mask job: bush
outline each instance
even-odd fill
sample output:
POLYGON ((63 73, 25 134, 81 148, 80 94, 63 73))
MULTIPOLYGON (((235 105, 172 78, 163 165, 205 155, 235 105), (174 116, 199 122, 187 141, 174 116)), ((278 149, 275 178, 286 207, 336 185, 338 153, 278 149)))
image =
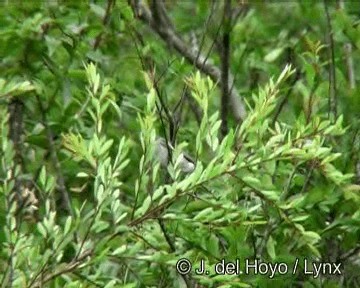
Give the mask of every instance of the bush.
POLYGON ((164 3, 155 0, 149 7, 142 3, 109 0, 100 4, 1 4, 1 28, 0 129, 1 246, 0 263, 1 287, 254 287, 356 287, 360 280, 357 271, 359 267, 360 187, 359 137, 357 72, 359 59, 355 53, 360 38, 355 11, 357 4, 340 2, 339 7, 321 3, 306 7, 301 1, 283 4, 236 4, 229 1, 164 3), (184 161, 193 161, 195 168, 184 172, 184 161), (163 150, 159 150, 159 137, 164 137, 163 150))

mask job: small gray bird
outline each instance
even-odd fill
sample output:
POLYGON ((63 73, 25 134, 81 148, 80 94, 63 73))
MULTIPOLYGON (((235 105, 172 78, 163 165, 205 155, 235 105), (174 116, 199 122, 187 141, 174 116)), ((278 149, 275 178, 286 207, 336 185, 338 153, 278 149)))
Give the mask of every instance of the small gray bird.
MULTIPOLYGON (((164 138, 160 137, 156 140, 155 158, 158 160, 162 167, 167 167, 170 161, 169 160, 169 153, 168 148, 172 150, 173 152, 174 148, 168 141, 168 145, 166 145, 166 142, 164 138)), ((179 164, 180 170, 185 173, 191 173, 195 168, 195 162, 189 156, 184 153, 181 153, 179 157, 180 157, 179 164)))

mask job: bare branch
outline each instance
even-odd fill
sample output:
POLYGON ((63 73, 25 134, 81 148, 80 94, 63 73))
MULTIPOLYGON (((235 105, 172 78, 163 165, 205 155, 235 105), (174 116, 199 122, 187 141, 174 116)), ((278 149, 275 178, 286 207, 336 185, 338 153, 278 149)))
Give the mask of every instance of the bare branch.
POLYGON ((21 182, 19 178, 15 176, 15 170, 17 165, 22 169, 23 163, 21 149, 22 151, 22 139, 21 139, 23 132, 23 111, 24 105, 22 101, 16 97, 13 97, 8 106, 9 116, 10 116, 9 121, 9 137, 13 143, 15 155, 14 160, 14 164, 13 171, 12 175, 15 177, 14 182, 15 180, 14 190, 17 194, 17 200, 21 200, 21 182))
POLYGON ((273 119, 272 124, 273 125, 274 125, 278 118, 281 112, 285 106, 289 99, 289 97, 296 83, 300 78, 300 70, 297 69, 296 71, 297 71, 295 76, 292 82, 291 83, 287 93, 284 97, 280 103, 278 108, 273 119))
POLYGON ((360 248, 360 244, 356 245, 356 247, 346 252, 339 257, 341 262, 343 262, 347 260, 351 257, 357 255, 357 257, 359 256, 360 248))
POLYGON ((43 287, 44 284, 58 277, 67 273, 70 273, 76 270, 79 266, 85 262, 87 258, 91 256, 93 252, 90 250, 85 250, 80 256, 73 260, 69 263, 63 265, 59 265, 59 268, 57 269, 53 272, 43 276, 40 280, 29 286, 30 287, 43 287))
POLYGON ((329 119, 333 121, 337 118, 337 96, 336 86, 335 63, 335 57, 334 46, 333 33, 330 16, 329 14, 327 2, 328 1, 324 0, 324 5, 327 23, 327 41, 329 45, 328 48, 329 55, 330 59, 329 66, 329 119))
MULTIPOLYGON (((203 46, 205 42, 205 36, 207 32, 209 25, 213 15, 214 15, 215 7, 215 1, 212 1, 210 11, 210 13, 205 23, 204 32, 202 36, 202 38, 199 46, 197 45, 196 44, 197 51, 197 55, 195 63, 199 58, 203 47, 203 46)), ((211 46, 208 53, 210 53, 211 50, 213 45, 211 45, 211 46)), ((207 56, 206 59, 208 58, 207 56)), ((193 34, 195 34, 194 32, 193 34)))
MULTIPOLYGON (((190 45, 188 45, 175 31, 172 27, 172 25, 165 25, 160 21, 156 21, 150 10, 143 5, 142 1, 130 1, 130 4, 136 16, 151 27, 169 46, 174 48, 177 51, 190 63, 195 65, 198 69, 210 77, 214 82, 219 83, 220 87, 224 85, 233 86, 234 78, 230 73, 229 76, 228 83, 223 83, 221 80, 221 70, 216 66, 207 61, 203 63, 204 56, 199 56, 198 58, 197 52, 192 50, 190 45)), ((232 89, 229 100, 234 118, 239 122, 245 119, 246 115, 247 115, 244 103, 237 90, 238 89, 232 89)), ((160 8, 156 11, 159 12, 160 8)), ((165 14, 165 11, 161 12, 165 14)))
MULTIPOLYGON (((115 2, 115 0, 108 0, 107 5, 106 11, 102 23, 103 21, 104 28, 105 30, 105 27, 108 23, 110 18, 112 7, 114 6, 115 2)), ((103 34, 103 31, 99 33, 95 40, 93 48, 95 51, 98 48, 101 42, 103 34)))
POLYGON ((65 182, 61 168, 60 162, 57 155, 57 150, 55 146, 54 137, 53 133, 51 129, 48 124, 47 120, 46 111, 43 105, 39 96, 37 95, 37 99, 42 119, 42 123, 45 127, 46 135, 49 146, 50 155, 56 172, 57 178, 57 183, 61 198, 61 204, 62 208, 66 209, 72 216, 73 213, 69 194, 66 187, 65 182))
MULTIPOLYGON (((221 79, 222 83, 229 83, 229 76, 230 46, 231 12, 231 0, 226 0, 224 6, 224 16, 223 20, 224 24, 224 29, 222 45, 222 64, 221 79)), ((228 132, 227 122, 229 98, 229 85, 222 85, 221 109, 221 121, 222 119, 221 128, 221 132, 223 138, 228 132)))

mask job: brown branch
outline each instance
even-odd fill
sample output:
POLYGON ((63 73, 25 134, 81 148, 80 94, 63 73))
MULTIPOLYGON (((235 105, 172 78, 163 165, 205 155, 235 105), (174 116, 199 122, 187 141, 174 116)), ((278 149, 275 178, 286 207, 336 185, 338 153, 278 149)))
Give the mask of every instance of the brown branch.
MULTIPOLYGON (((108 23, 110 19, 111 11, 111 10, 115 3, 115 0, 108 0, 107 2, 107 6, 105 14, 102 22, 105 30, 105 27, 108 23)), ((101 42, 103 34, 103 31, 102 30, 97 36, 94 43, 93 49, 96 50, 99 46, 101 42)))
MULTIPOLYGON (((341 255, 340 256, 339 258, 340 262, 344 262, 345 261, 351 257, 356 255, 357 254, 359 254, 360 250, 360 244, 357 244, 356 247, 348 251, 341 255)), ((357 258, 358 258, 359 255, 357 255, 357 258)))
POLYGON ((166 12, 166 9, 163 0, 152 0, 151 3, 151 8, 153 15, 154 19, 163 25, 168 26, 168 25, 173 29, 174 29, 173 25, 171 21, 166 12))
POLYGON ((22 101, 17 97, 13 97, 8 106, 9 114, 9 137, 12 141, 14 146, 15 154, 15 163, 18 164, 22 164, 21 150, 22 144, 21 137, 23 133, 23 111, 24 105, 22 101))
POLYGON ((67 273, 72 272, 86 260, 86 258, 92 255, 92 251, 90 250, 85 250, 80 256, 73 260, 69 263, 65 264, 63 267, 59 268, 54 272, 46 275, 41 278, 42 279, 38 281, 33 284, 33 285, 29 286, 29 288, 34 287, 43 287, 44 284, 62 275, 67 273))
POLYGON ((15 174, 15 170, 17 166, 21 168, 23 163, 21 151, 22 149, 22 139, 21 139, 23 132, 23 111, 24 105, 22 101, 17 97, 13 97, 8 106, 9 116, 9 137, 13 144, 15 154, 14 159, 14 167, 12 168, 13 172, 12 174, 14 178, 14 182, 15 182, 13 191, 15 191, 18 198, 17 200, 21 200, 21 182, 19 178, 15 174))
POLYGON ((38 94, 37 99, 42 119, 42 124, 44 125, 49 146, 50 155, 55 169, 57 181, 58 188, 60 192, 61 200, 61 206, 67 210, 72 216, 73 214, 70 198, 69 194, 66 188, 65 181, 63 176, 59 159, 58 159, 56 146, 54 140, 54 136, 52 131, 48 124, 47 119, 46 112, 44 107, 38 94))
MULTIPOLYGON (((234 82, 234 78, 230 73, 228 83, 222 83, 221 78, 221 70, 216 66, 207 61, 203 63, 204 56, 198 58, 198 53, 191 48, 175 31, 172 27, 172 25, 164 25, 165 23, 155 20, 154 17, 149 9, 143 5, 144 4, 140 1, 131 0, 130 3, 135 15, 141 20, 149 25, 169 46, 174 48, 177 51, 190 63, 195 65, 199 70, 209 76, 215 83, 219 83, 220 87, 227 84, 230 88, 234 82)), ((237 90, 238 89, 233 89, 230 94, 230 98, 229 100, 234 118, 239 122, 245 119, 246 115, 247 115, 244 103, 237 90)))
POLYGON ((312 160, 308 165, 307 169, 308 168, 305 180, 301 190, 299 194, 302 195, 306 192, 309 186, 311 178, 314 172, 314 170, 317 164, 316 160, 312 160))
MULTIPOLYGON (((159 103, 155 103, 157 111, 158 111, 162 129, 163 129, 165 140, 167 147, 169 142, 162 114, 162 111, 164 111, 166 115, 166 119, 169 121, 170 139, 173 134, 175 129, 174 125, 175 125, 172 117, 162 97, 158 83, 160 81, 161 75, 156 81, 155 74, 154 61, 149 57, 143 57, 138 46, 137 41, 139 41, 140 45, 144 45, 141 35, 138 33, 134 27, 130 26, 135 33, 136 39, 134 36, 133 38, 136 51, 142 67, 143 71, 147 71, 148 74, 153 86, 160 103, 160 108, 158 104, 159 103)), ((135 199, 132 211, 131 220, 133 220, 138 201, 139 194, 137 192, 135 199)), ((168 146, 169 158, 172 162, 172 153, 168 146)), ((139 188, 142 180, 142 173, 140 176, 140 181, 139 188)), ((132 37, 134 35, 131 33, 132 37)))
MULTIPOLYGON (((229 83, 230 50, 230 46, 231 12, 231 0, 226 0, 224 4, 224 20, 223 18, 224 26, 224 30, 222 42, 222 64, 221 79, 222 83, 229 83)), ((222 85, 221 109, 221 121, 222 119, 221 128, 221 134, 223 138, 228 132, 227 121, 228 114, 229 94, 229 85, 222 85)))
POLYGON ((330 57, 329 68, 329 119, 334 122, 337 117, 337 96, 336 85, 335 62, 335 55, 334 46, 333 33, 330 16, 329 14, 327 2, 328 1, 324 0, 324 5, 326 17, 327 25, 327 33, 326 33, 328 45, 329 59, 330 57))
POLYGON ((181 123, 182 119, 184 104, 187 91, 187 89, 188 89, 186 84, 184 84, 182 91, 181 96, 179 100, 176 104, 172 111, 173 119, 174 124, 176 128, 173 135, 173 140, 175 141, 179 127, 181 127, 181 123))
POLYGON ((232 12, 232 19, 231 29, 233 29, 237 22, 241 15, 242 16, 243 16, 247 14, 249 10, 249 4, 244 2, 243 3, 239 3, 240 7, 235 7, 235 8, 232 12))
MULTIPOLYGON (((23 113, 24 105, 22 101, 17 97, 12 97, 8 106, 9 120, 9 133, 8 138, 12 141, 15 155, 14 156, 13 166, 9 167, 11 172, 11 177, 14 182, 14 186, 11 193, 6 197, 7 207, 10 208, 13 202, 17 202, 17 209, 16 214, 17 218, 15 230, 19 231, 22 223, 21 218, 21 212, 23 209, 26 199, 23 199, 22 190, 22 182, 18 174, 21 173, 23 165, 22 153, 22 148, 23 122, 23 113)), ((15 255, 15 246, 20 237, 16 236, 15 243, 11 243, 10 250, 10 254, 7 262, 7 266, 3 278, 3 282, 7 274, 8 276, 8 286, 12 288, 14 273, 14 264, 13 260, 15 255)), ((13 228, 8 227, 10 231, 13 228)))
MULTIPOLYGON (((207 32, 209 25, 210 22, 215 10, 215 1, 212 1, 210 11, 210 13, 205 23, 205 27, 200 44, 201 45, 196 47, 197 51, 197 55, 196 59, 194 63, 198 60, 201 54, 201 49, 202 51, 203 46, 205 43, 205 36, 207 32)), ((212 48, 213 44, 212 44, 209 50, 208 54, 209 54, 212 48)), ((207 58, 207 56, 204 60, 205 63, 207 58)))
MULTIPOLYGON (((167 70, 167 67, 157 80, 155 74, 155 66, 154 61, 150 57, 144 58, 141 53, 137 43, 137 38, 133 37, 134 41, 135 48, 139 59, 141 63, 143 71, 147 71, 148 74, 160 103, 161 108, 156 105, 159 112, 160 119, 162 122, 164 129, 164 126, 161 111, 164 111, 167 120, 169 124, 169 129, 170 139, 173 140, 172 137, 175 133, 176 128, 175 125, 174 120, 162 96, 159 85, 159 82, 167 70)), ((131 28, 135 33, 135 35, 139 35, 134 27, 131 26, 131 28)), ((164 130, 164 135, 166 142, 168 139, 164 130)), ((169 67, 173 62, 173 61, 168 64, 169 67)), ((140 43, 143 47, 143 42, 140 41, 140 43)))

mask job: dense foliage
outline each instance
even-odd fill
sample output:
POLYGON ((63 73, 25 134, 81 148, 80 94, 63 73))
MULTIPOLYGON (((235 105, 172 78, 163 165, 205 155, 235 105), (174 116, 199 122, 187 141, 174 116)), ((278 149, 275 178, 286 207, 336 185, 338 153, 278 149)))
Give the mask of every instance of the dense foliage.
POLYGON ((109 0, 88 2, 32 1, 0 3, 0 243, 0 287, 360 287, 360 99, 359 95, 360 55, 360 4, 356 2, 320 2, 297 1, 274 3, 231 1, 136 1, 109 0), (165 137, 169 151, 168 166, 159 164, 156 146, 158 137, 165 137), (195 170, 189 173, 182 172, 183 150, 194 158, 195 170), (200 273, 201 268, 204 263, 207 273, 200 273))

